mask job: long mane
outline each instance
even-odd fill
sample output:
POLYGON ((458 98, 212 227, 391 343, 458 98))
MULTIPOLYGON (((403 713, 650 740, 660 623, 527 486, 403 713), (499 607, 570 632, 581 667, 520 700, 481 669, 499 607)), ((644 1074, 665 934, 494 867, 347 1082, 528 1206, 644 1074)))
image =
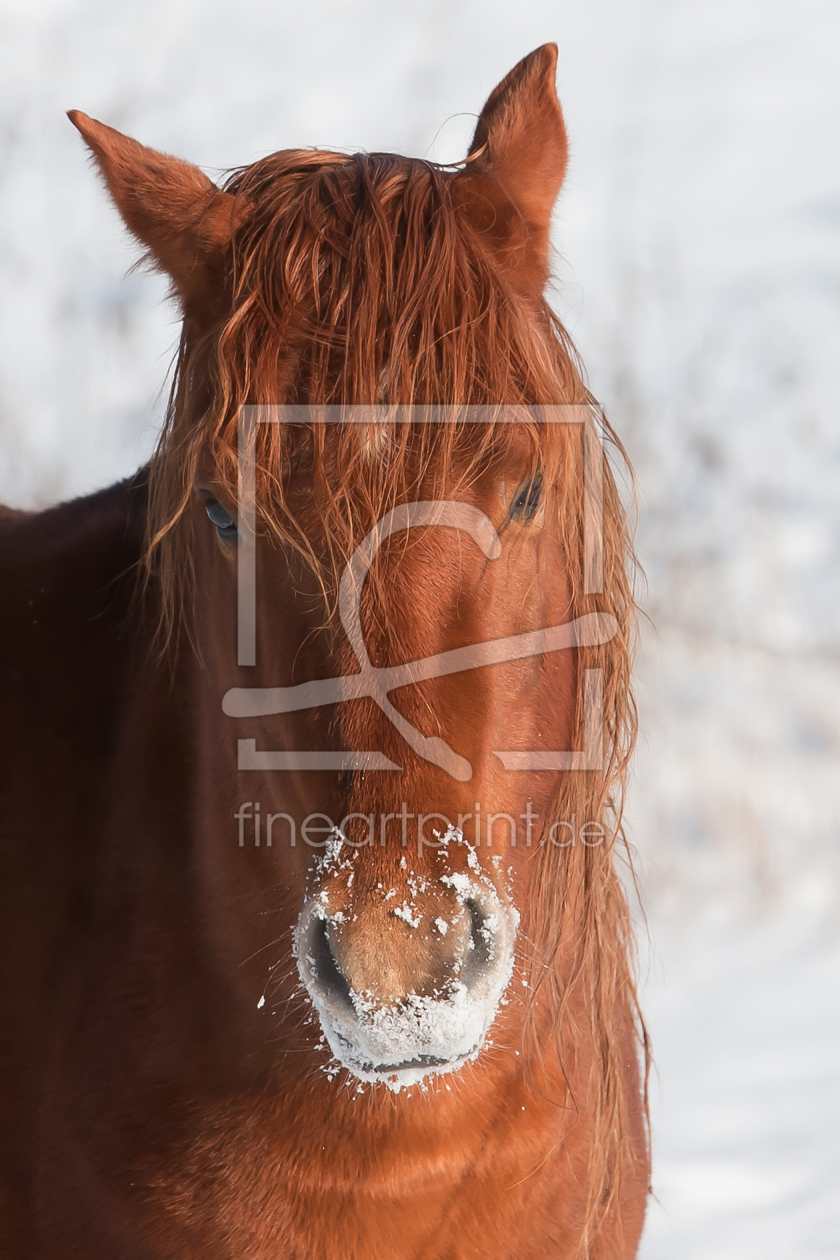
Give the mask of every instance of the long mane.
MULTIPOLYGON (((572 617, 596 610, 613 614, 620 628, 610 643, 579 651, 579 667, 603 669, 606 773, 565 774, 554 808, 555 818, 601 819, 609 838, 602 846, 541 847, 528 912, 534 990, 551 998, 561 1057, 584 1039, 595 1047, 588 1092, 595 1119, 585 1251, 618 1194, 617 1177, 630 1148, 628 1099, 622 1084, 629 1036, 640 1038, 646 1071, 647 1047, 632 975, 628 906, 616 865, 626 768, 637 728, 629 677, 634 634, 633 557, 626 519, 610 468, 605 472, 602 592, 585 595, 581 560, 582 470, 574 432, 539 424, 538 406, 592 402, 569 337, 544 299, 522 297, 467 216, 456 194, 457 173, 430 163, 390 155, 287 151, 233 173, 225 187, 236 198, 238 224, 233 240, 225 310, 208 330, 184 329, 166 424, 152 466, 147 562, 162 595, 165 625, 171 630, 189 590, 192 551, 185 516, 198 461, 210 459, 218 483, 237 497, 237 416, 243 404, 526 405, 535 409, 529 427, 535 456, 554 485, 573 590, 572 617), (584 993, 584 1006, 573 1006, 573 993, 584 993)), ((445 480, 464 429, 460 424, 418 426, 397 423, 380 452, 376 434, 361 427, 260 426, 257 454, 257 500, 262 528, 306 554, 307 547, 287 507, 289 481, 304 452, 331 550, 310 558, 328 589, 360 535, 408 490, 408 469, 425 468, 445 480)), ((506 440, 502 424, 483 425, 476 459, 506 440)), ((601 434, 624 456, 604 419, 601 434)))

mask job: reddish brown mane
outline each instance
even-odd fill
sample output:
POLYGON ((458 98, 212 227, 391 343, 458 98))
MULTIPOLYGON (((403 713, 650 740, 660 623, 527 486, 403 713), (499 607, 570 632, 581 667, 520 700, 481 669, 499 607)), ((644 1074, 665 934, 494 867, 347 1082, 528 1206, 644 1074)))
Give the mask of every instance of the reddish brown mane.
MULTIPOLYGON (((232 491, 236 476, 236 420, 242 403, 482 404, 587 402, 569 339, 541 295, 522 301, 470 220, 453 173, 425 162, 388 155, 345 155, 294 151, 274 155, 235 175, 227 184, 237 222, 230 267, 234 280, 230 314, 209 331, 186 328, 174 395, 155 470, 155 547, 187 503, 200 453, 209 450, 224 484, 232 491)), ((328 533, 351 547, 347 523, 360 530, 393 499, 405 450, 405 431, 385 462, 367 458, 358 430, 347 430, 331 458, 332 477, 328 495, 328 533)), ((295 436, 289 429, 269 429, 262 434, 268 447, 261 452, 259 497, 268 520, 283 521, 283 477, 295 456, 284 448, 295 436)), ((442 437, 430 428, 426 438, 436 450, 442 437)), ((327 476, 323 459, 315 465, 315 479, 327 476)), ((431 449, 422 464, 434 462, 431 449)))

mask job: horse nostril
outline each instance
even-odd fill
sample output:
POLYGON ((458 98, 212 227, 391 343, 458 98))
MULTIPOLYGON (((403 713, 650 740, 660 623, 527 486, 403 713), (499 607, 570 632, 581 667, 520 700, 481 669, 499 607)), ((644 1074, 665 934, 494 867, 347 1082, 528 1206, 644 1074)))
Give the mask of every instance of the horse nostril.
POLYGON ((335 957, 330 939, 327 920, 315 918, 312 925, 310 943, 314 977, 324 996, 332 1002, 349 1010, 353 1009, 350 987, 335 957))
POLYGON ((466 957, 463 964, 462 979, 468 986, 482 977, 492 962, 494 956, 492 927, 486 914, 474 899, 468 897, 463 904, 470 917, 470 934, 466 957))

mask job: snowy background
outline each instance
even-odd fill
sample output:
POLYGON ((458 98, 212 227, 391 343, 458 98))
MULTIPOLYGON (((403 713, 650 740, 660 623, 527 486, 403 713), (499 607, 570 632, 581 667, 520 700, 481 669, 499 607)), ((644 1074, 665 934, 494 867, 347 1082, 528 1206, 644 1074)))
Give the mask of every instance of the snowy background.
POLYGON ((447 160, 461 155, 485 95, 521 55, 550 38, 560 43, 559 87, 574 152, 557 220, 556 304, 581 348, 595 390, 627 443, 639 479, 639 549, 648 579, 639 689, 644 730, 629 809, 646 897, 650 936, 641 961, 659 1074, 653 1085, 657 1195, 643 1243, 643 1260, 840 1260, 840 314, 840 6, 833 0, 441 0, 401 7, 378 0, 311 0, 306 6, 266 0, 0 0, 0 498, 21 505, 42 504, 101 485, 134 469, 150 452, 176 327, 160 279, 126 273, 135 257, 62 111, 75 106, 151 144, 218 171, 286 145, 392 149, 447 160))

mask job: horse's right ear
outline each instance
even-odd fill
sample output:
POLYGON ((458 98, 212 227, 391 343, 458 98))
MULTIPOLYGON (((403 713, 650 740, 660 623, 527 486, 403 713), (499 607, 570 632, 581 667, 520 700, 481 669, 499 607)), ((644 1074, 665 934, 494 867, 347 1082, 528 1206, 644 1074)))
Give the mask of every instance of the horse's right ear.
POLYGON ((67 113, 90 149, 113 200, 130 232, 145 246, 154 262, 170 276, 185 313, 200 322, 212 318, 223 297, 225 260, 237 217, 234 198, 216 187, 196 166, 149 148, 76 110, 67 113))

